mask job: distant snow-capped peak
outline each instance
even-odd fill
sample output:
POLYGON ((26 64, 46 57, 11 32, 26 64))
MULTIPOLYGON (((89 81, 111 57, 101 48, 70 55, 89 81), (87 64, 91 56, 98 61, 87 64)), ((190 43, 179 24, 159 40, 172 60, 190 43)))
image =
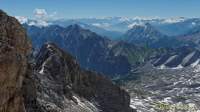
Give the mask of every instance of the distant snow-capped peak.
POLYGON ((183 17, 176 17, 178 18, 173 18, 163 19, 162 23, 174 23, 183 22, 187 19, 183 17))
POLYGON ((104 28, 109 27, 111 25, 108 23, 93 23, 92 25, 97 27, 104 28))
POLYGON ((15 16, 16 19, 22 24, 27 23, 28 22, 28 18, 23 16, 15 16))
POLYGON ((33 20, 28 19, 27 17, 21 16, 15 16, 16 19, 22 24, 27 24, 31 26, 45 27, 51 25, 51 23, 47 21, 39 19, 33 20))
POLYGON ((134 22, 130 24, 129 23, 128 28, 133 28, 135 26, 145 26, 145 23, 141 22, 134 22))
POLYGON ((41 20, 37 20, 35 21, 31 21, 27 23, 28 25, 33 26, 44 27, 46 27, 52 24, 46 21, 41 20))
POLYGON ((162 18, 158 17, 145 17, 135 16, 137 17, 133 17, 132 20, 140 20, 144 21, 151 20, 160 20, 162 18))
POLYGON ((126 21, 130 21, 131 19, 132 18, 125 17, 121 17, 120 16, 119 21, 123 22, 126 21))

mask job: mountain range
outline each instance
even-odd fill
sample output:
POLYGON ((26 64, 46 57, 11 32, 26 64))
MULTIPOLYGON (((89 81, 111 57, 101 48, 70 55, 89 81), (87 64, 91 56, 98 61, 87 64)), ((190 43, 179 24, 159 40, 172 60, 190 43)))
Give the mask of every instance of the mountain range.
MULTIPOLYGON (((198 37, 192 36, 196 34, 198 36, 198 26, 197 26, 190 30, 186 33, 182 35, 176 36, 172 36, 166 35, 161 32, 152 24, 148 23, 141 25, 134 25, 131 29, 126 32, 117 40, 110 39, 109 37, 102 36, 95 32, 85 29, 85 27, 77 24, 70 25, 71 22, 66 24, 70 26, 64 27, 65 25, 63 22, 63 26, 58 23, 54 23, 58 25, 51 25, 40 27, 36 25, 24 24, 24 26, 27 30, 28 34, 32 41, 34 47, 36 52, 45 42, 53 42, 63 49, 70 52, 78 61, 83 68, 103 73, 111 76, 128 74, 134 65, 138 65, 145 62, 147 58, 152 57, 156 54, 157 55, 163 52, 158 51, 160 48, 169 49, 177 48, 185 46, 195 47, 198 46, 196 41, 198 37), (190 36, 195 39, 188 39, 187 36, 190 36)), ((183 19, 178 21, 172 22, 174 24, 178 22, 182 22, 187 20, 183 19)), ((117 20, 114 20, 112 22, 116 24, 117 20)), ((101 20, 91 20, 92 22, 101 20)), ((76 21, 71 23, 77 23, 76 21)), ((81 20, 84 22, 85 20, 81 20)))
POLYGON ((30 25, 41 26, 55 25, 59 25, 63 27, 66 27, 72 24, 77 24, 81 26, 86 29, 88 29, 100 35, 106 36, 112 39, 116 39, 121 37, 123 33, 124 33, 136 25, 143 25, 147 23, 151 24, 154 27, 159 31, 165 35, 170 36, 175 36, 182 35, 194 28, 200 25, 200 19, 198 18, 186 18, 182 17, 176 18, 145 18, 137 17, 133 18, 121 17, 115 17, 95 18, 85 18, 69 19, 49 20, 50 21, 38 20, 34 20, 23 17, 17 16, 16 18, 23 24, 25 23, 30 25))
POLYGON ((32 42, 36 52, 44 43, 49 42, 53 42, 61 48, 73 55, 78 61, 82 67, 89 70, 93 70, 98 72, 112 76, 116 75, 120 75, 127 74, 130 70, 133 65, 144 62, 145 58, 150 54, 150 49, 142 47, 140 47, 121 41, 117 41, 111 40, 105 37, 103 37, 95 33, 90 31, 91 30, 84 29, 80 26, 76 24, 75 25, 71 25, 65 28, 57 25, 53 25, 46 27, 42 27, 42 28, 34 26, 30 26, 25 24, 24 26, 27 30, 28 34, 32 41, 32 42))
MULTIPOLYGON (((8 15, 0 9, 0 44, 1 42, 0 51, 0 87, 0 100, 1 98, 0 107, 0 111, 3 112, 137 112, 130 107, 130 96, 125 90, 114 84, 108 79, 104 76, 98 73, 82 69, 78 64, 74 57, 52 43, 48 43, 44 44, 36 55, 37 56, 32 56, 31 42, 28 38, 26 31, 18 21, 13 17, 8 16, 8 15)), ((70 26, 73 27, 78 27, 76 26, 70 26)))
MULTIPOLYGON (((71 67, 71 63, 74 68, 79 68, 75 63, 80 63, 80 68, 70 72, 68 77, 71 78, 68 90, 74 94, 75 102, 80 102, 77 104, 86 105, 88 110, 97 110, 101 108, 106 107, 104 110, 111 109, 110 105, 106 103, 107 102, 107 94, 113 98, 118 97, 125 97, 114 90, 105 92, 106 100, 101 95, 101 88, 104 88, 104 84, 98 82, 95 82, 99 75, 104 73, 104 77, 110 77, 114 83, 124 87, 129 92, 131 102, 130 106, 135 109, 142 112, 158 112, 163 111, 155 107, 157 103, 164 103, 175 107, 180 104, 187 107, 195 108, 198 112, 199 102, 199 71, 199 63, 200 57, 199 44, 200 36, 199 24, 200 19, 196 18, 173 18, 169 19, 151 18, 146 19, 142 18, 131 18, 112 17, 110 18, 95 18, 68 20, 44 21, 37 21, 27 20, 23 25, 26 30, 29 37, 33 44, 33 58, 36 80, 38 84, 38 88, 48 87, 51 90, 55 92, 55 94, 59 94, 48 82, 52 82, 56 85, 57 80, 66 83, 60 75, 64 75, 60 68, 64 69, 63 66, 71 67), (97 72, 98 73, 93 72, 91 77, 87 75, 83 79, 74 77, 72 74, 79 74, 73 71, 79 71, 83 69, 97 72), (65 57, 71 54, 78 61, 74 62, 69 62, 65 57), (77 79, 75 82, 80 79, 80 83, 84 86, 80 86, 73 82, 73 78, 77 79), (94 101, 100 104, 100 107, 91 105, 90 103, 95 104, 94 101), (114 34, 108 35, 102 31, 114 32, 114 34), (83 96, 83 100, 87 103, 82 103, 79 96, 83 96), (102 85, 100 88, 96 87, 97 83, 102 85), (91 97, 90 94, 100 96, 98 97, 91 97), (43 79, 48 80, 47 82, 43 82, 43 79), (52 65, 55 70, 51 69, 52 65), (116 37, 111 36, 116 34, 116 37), (69 54, 64 53, 62 52, 68 52, 69 54), (52 74, 57 74, 56 77, 52 74), (114 93, 118 95, 113 96, 114 93), (70 63, 69 65, 65 63, 70 63), (42 74, 45 76, 40 76, 42 74)), ((49 97, 52 93, 46 93, 46 90, 41 91, 35 90, 39 98, 50 104, 52 103, 51 98, 49 99, 42 95, 44 92, 49 97)), ((129 98, 124 101, 127 103, 123 105, 129 110, 128 103, 129 98)), ((80 74, 90 74, 84 70, 80 74)), ((178 109, 181 112, 188 111, 190 110, 178 109)), ((106 86, 111 84, 106 82, 106 86)), ((39 104, 44 105, 44 103, 39 102, 39 104)), ((63 107, 58 107, 58 109, 63 109, 63 107)), ((109 87, 113 88, 112 83, 109 87)), ((118 98, 117 101, 122 102, 118 98)), ((118 107, 117 103, 114 107, 118 107)), ((61 95, 67 95, 62 93, 61 93, 61 95)), ((58 85, 64 86, 59 83, 58 85)), ((76 109, 80 109, 78 106, 76 109)), ((122 110, 115 108, 120 111, 122 110)), ((57 105, 54 101, 53 103, 57 105)))

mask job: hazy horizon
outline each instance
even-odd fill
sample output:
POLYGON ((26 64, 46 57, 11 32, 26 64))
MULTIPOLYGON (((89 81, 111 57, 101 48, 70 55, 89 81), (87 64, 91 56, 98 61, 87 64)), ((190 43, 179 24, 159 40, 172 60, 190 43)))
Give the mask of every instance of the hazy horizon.
POLYGON ((200 10, 199 3, 200 5, 200 1, 194 0, 187 1, 187 0, 151 0, 103 0, 99 1, 95 0, 87 0, 83 1, 77 0, 70 1, 72 0, 63 0, 55 1, 45 0, 41 1, 23 0, 18 1, 8 0, 0 0, 0 9, 4 10, 5 11, 10 15, 15 16, 24 16, 28 18, 35 18, 35 16, 46 16, 53 19, 59 19, 63 18, 65 19, 88 18, 92 18, 115 17, 123 17, 132 18, 136 17, 155 18, 153 17, 166 18, 182 17, 191 18, 200 18, 200 15, 197 10, 200 10))

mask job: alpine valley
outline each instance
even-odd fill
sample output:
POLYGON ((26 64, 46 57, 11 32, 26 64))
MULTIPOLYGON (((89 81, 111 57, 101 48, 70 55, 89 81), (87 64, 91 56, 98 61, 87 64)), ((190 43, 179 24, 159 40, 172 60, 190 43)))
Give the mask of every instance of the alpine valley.
POLYGON ((133 18, 117 17, 93 18, 66 19, 48 20, 44 20, 30 19, 18 16, 14 17, 9 16, 0 9, 0 92, 0 112, 200 112, 200 18, 186 18, 182 17, 174 18, 141 18, 137 17, 133 18))

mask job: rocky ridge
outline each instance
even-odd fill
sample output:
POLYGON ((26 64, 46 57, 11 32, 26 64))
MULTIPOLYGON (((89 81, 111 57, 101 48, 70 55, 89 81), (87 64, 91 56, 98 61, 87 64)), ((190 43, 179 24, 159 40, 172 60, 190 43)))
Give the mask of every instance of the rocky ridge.
MULTIPOLYGON (((43 46, 38 55, 36 59, 34 78, 33 79, 36 85, 37 90, 36 91, 36 95, 32 95, 37 98, 36 103, 37 107, 42 107, 43 111, 46 112, 52 111, 59 112, 67 112, 65 111, 74 112, 104 112, 132 112, 133 110, 129 107, 130 99, 129 95, 123 90, 116 86, 112 84, 112 82, 99 74, 93 72, 82 70, 72 56, 64 52, 53 44, 48 43, 43 46)), ((30 96, 27 98, 31 98, 33 96, 30 96)))

